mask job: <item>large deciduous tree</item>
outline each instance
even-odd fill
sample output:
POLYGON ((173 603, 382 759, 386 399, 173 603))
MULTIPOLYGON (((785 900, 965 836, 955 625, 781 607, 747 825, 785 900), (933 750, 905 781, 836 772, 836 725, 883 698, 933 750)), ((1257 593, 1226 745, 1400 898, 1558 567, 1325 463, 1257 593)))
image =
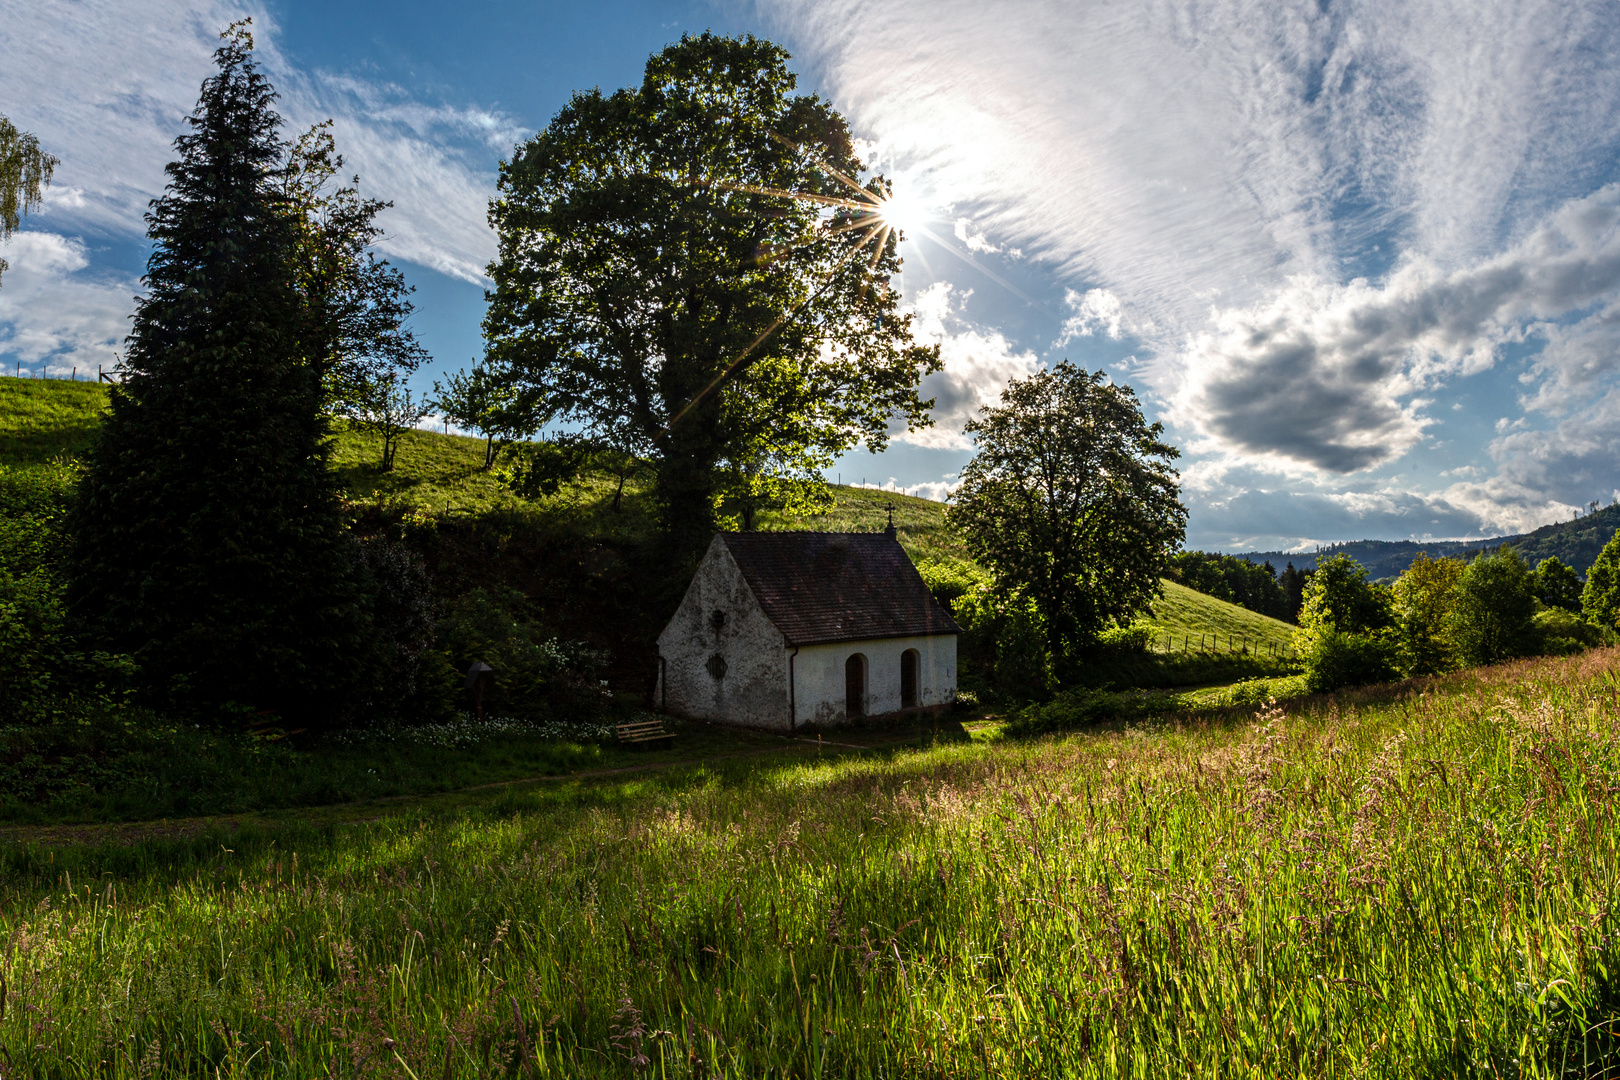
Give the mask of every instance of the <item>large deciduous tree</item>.
POLYGON ((938 365, 938 350, 916 346, 889 277, 898 271, 897 236, 874 208, 888 193, 881 178, 855 185, 861 170, 842 117, 815 96, 796 95, 785 51, 766 41, 686 36, 649 60, 640 87, 580 93, 500 169, 500 194, 490 213, 501 240, 485 327, 491 358, 558 415, 619 450, 652 458, 663 525, 678 551, 699 549, 712 529, 722 470, 746 477, 773 472, 811 481, 836 455, 863 441, 872 449, 885 446, 892 423, 925 425, 928 405, 915 393, 918 380, 938 365))
POLYGON ((168 173, 168 186, 146 217, 153 246, 123 368, 73 513, 75 606, 118 648, 133 652, 160 693, 202 705, 230 702, 310 716, 330 715, 351 693, 369 661, 359 562, 349 550, 328 461, 322 382, 335 352, 321 312, 312 311, 303 209, 294 196, 272 88, 253 60, 251 36, 240 23, 228 31, 168 173))
POLYGON ((1448 632, 1458 657, 1465 664, 1480 665, 1532 654, 1538 644, 1534 626, 1535 602, 1533 573, 1513 548, 1505 546, 1493 554, 1478 556, 1457 579, 1455 602, 1448 618, 1448 632))
MULTIPOLYGON (((6 116, 0 114, 0 241, 9 239, 20 225, 23 217, 38 207, 42 200, 44 188, 48 186, 58 159, 44 151, 35 136, 18 130, 6 116)), ((0 276, 8 267, 7 261, 0 258, 0 276)))
POLYGON ((1053 658, 1062 658, 1072 646, 1085 644, 1110 623, 1124 621, 1148 605, 1184 536, 1187 512, 1179 500, 1178 476, 1171 463, 1180 453, 1161 439, 1163 425, 1146 423, 1132 390, 1066 362, 1009 384, 998 406, 989 406, 964 428, 976 441, 976 455, 965 469, 948 514, 976 558, 993 572, 1000 590, 1035 602, 1053 658))

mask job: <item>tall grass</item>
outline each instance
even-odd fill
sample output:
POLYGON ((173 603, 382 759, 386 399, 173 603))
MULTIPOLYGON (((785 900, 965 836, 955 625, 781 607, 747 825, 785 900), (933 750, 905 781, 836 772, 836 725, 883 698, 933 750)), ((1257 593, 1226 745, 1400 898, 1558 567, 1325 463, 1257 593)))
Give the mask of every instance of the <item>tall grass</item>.
POLYGON ((941 746, 872 759, 737 766, 503 795, 477 811, 99 848, 5 848, 0 910, 5 988, 0 1070, 26 1076, 1007 1076, 1593 1076, 1616 1051, 1616 795, 1620 790, 1620 653, 1608 650, 1277 709, 1039 742, 941 746))

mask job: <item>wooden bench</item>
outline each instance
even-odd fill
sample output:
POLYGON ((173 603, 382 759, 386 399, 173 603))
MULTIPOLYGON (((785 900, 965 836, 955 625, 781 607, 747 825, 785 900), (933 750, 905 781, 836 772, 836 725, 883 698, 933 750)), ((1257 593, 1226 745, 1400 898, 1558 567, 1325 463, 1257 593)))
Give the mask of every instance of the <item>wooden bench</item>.
POLYGON ((662 719, 654 719, 614 726, 620 745, 637 749, 660 749, 674 740, 674 734, 665 730, 662 719))

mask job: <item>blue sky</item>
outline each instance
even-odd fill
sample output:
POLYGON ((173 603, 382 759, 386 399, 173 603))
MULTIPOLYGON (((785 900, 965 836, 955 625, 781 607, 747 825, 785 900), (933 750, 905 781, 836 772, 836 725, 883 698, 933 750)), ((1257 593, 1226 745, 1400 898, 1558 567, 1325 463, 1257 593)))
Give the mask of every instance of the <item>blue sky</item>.
POLYGON ((581 88, 634 83, 648 54, 687 31, 753 32, 785 43, 803 82, 845 111, 869 156, 917 209, 901 284, 921 337, 941 346, 947 368, 923 387, 939 401, 934 428, 899 436, 885 455, 852 454, 834 472, 945 496, 971 451, 960 425, 1010 379, 1066 356, 1132 384, 1182 448, 1190 546, 1236 550, 1362 538, 1481 536, 1533 527, 1620 492, 1620 13, 1611 3, 1397 2, 984 3, 980 0, 784 0, 570 4, 0 0, 0 110, 64 159, 47 205, 3 250, 12 267, 0 288, 0 364, 57 371, 109 362, 125 331, 145 254, 141 219, 224 24, 249 13, 291 126, 334 117, 340 146, 368 192, 394 201, 384 249, 417 288, 417 331, 443 371, 478 355, 482 270, 494 248, 483 217, 497 161, 581 88))

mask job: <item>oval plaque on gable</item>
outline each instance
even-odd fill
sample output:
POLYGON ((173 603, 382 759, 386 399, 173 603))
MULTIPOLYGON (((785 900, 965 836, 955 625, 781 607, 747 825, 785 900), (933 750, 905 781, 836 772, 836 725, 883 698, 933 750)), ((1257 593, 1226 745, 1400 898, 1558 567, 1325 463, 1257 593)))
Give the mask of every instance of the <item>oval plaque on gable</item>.
POLYGON ((723 678, 727 670, 727 662, 721 654, 717 653, 712 655, 705 665, 711 676, 717 680, 723 678))

